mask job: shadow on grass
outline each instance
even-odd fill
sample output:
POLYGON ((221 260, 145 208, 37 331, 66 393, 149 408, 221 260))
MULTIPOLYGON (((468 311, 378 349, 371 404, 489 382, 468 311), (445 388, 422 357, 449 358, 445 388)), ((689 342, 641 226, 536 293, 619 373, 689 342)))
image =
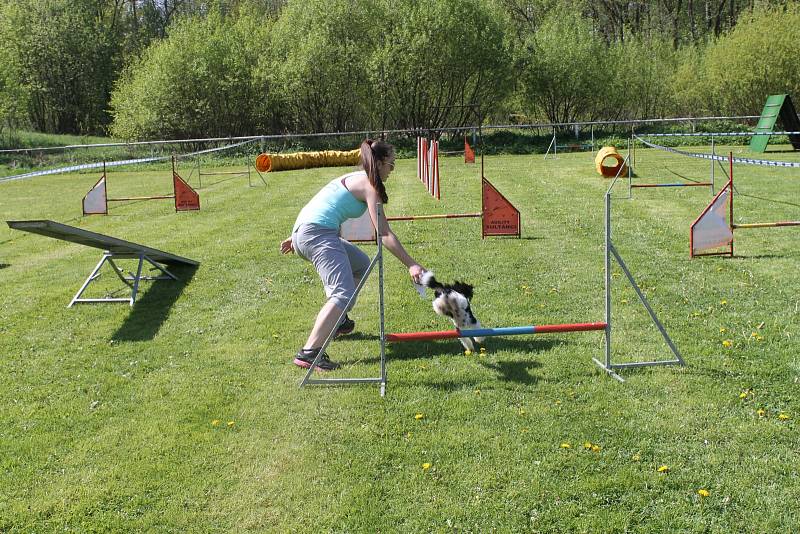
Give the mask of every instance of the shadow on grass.
POLYGON ((0 269, 4 269, 5 268, 10 267, 10 264, 4 263, 0 263, 0 269))
MULTIPOLYGON (((455 340, 449 340, 444 342, 415 342, 388 344, 387 349, 387 361, 425 359, 436 356, 449 356, 465 358, 463 346, 455 340)), ((500 380, 530 385, 538 382, 539 378, 531 374, 530 370, 541 367, 541 363, 531 359, 521 360, 478 361, 483 366, 498 373, 500 380)), ((532 357, 534 353, 546 352, 558 345, 562 345, 567 342, 556 340, 532 339, 509 339, 493 338, 483 345, 487 347, 489 357, 499 351, 506 351, 528 353, 532 357)), ((458 389, 464 387, 463 383, 458 384, 438 381, 428 385, 435 388, 458 389)), ((380 361, 378 357, 363 359, 360 363, 376 363, 380 361)))
POLYGON ((766 202, 785 205, 793 207, 800 207, 800 204, 793 202, 777 199, 762 197, 755 195, 744 193, 736 193, 741 197, 745 197, 766 202))
POLYGON ((166 268, 179 280, 157 280, 151 283, 136 301, 125 321, 112 336, 113 341, 144 341, 153 339, 166 319, 172 306, 185 288, 191 281, 199 266, 189 265, 171 265, 166 268))
POLYGON ((479 362, 486 368, 497 372, 500 380, 530 385, 538 383, 539 377, 531 374, 530 370, 541 367, 541 362, 532 361, 508 361, 486 362, 479 362))
MULTIPOLYGON (((202 190, 210 188, 220 184, 228 182, 242 178, 246 178, 246 171, 243 171, 241 175, 231 176, 226 178, 218 179, 216 181, 200 185, 195 189, 202 190)), ((204 175, 222 176, 222 173, 219 174, 215 173, 204 173, 204 175)))
POLYGON ((700 183, 705 181, 706 180, 691 178, 689 177, 667 168, 666 171, 688 182, 693 183, 700 183))
MULTIPOLYGON (((392 343, 387 343, 387 358, 395 360, 405 360, 424 359, 437 356, 464 356, 464 348, 455 338, 446 340, 392 343)), ((498 351, 507 351, 529 353, 547 351, 558 345, 564 345, 566 341, 556 340, 534 339, 514 339, 494 338, 485 340, 484 345, 490 355, 498 351)), ((361 363, 374 363, 379 362, 379 357, 364 359, 361 363)), ((379 340, 378 335, 363 335, 362 339, 379 340)), ((354 336, 348 336, 344 339, 352 340, 359 339, 354 336)))

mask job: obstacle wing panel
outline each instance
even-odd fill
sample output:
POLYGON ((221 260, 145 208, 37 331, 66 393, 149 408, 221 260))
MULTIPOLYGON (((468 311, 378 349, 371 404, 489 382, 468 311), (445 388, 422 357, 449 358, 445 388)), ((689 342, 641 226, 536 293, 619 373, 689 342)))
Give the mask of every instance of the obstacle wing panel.
POLYGON ((105 172, 103 175, 83 199, 82 203, 83 209, 83 215, 98 214, 107 215, 108 211, 107 204, 106 177, 105 172))
POLYGON ((375 242, 376 232, 368 211, 365 211, 361 217, 348 219, 344 222, 340 228, 340 237, 348 241, 355 242, 375 242))
POLYGON ((520 213, 486 178, 482 178, 482 236, 521 236, 521 222, 520 213))
POLYGON ((200 203, 199 194, 184 180, 173 170, 173 178, 175 207, 176 211, 183 211, 200 210, 200 203))
POLYGON ((733 238, 733 230, 731 226, 730 218, 732 186, 730 180, 727 185, 721 189, 711 202, 690 227, 690 256, 703 255, 704 251, 726 247, 730 249, 723 254, 732 254, 733 238))
POLYGON ((465 163, 475 163, 475 155, 474 151, 469 144, 465 135, 464 140, 464 147, 465 163))

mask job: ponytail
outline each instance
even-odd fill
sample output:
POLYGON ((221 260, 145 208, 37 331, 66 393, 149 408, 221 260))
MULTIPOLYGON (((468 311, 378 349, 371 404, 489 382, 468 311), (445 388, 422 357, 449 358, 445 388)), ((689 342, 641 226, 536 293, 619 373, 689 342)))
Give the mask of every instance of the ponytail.
POLYGON ((383 161, 390 157, 393 151, 392 145, 383 141, 374 141, 370 139, 365 139, 360 146, 360 165, 366 172, 370 183, 378 193, 383 204, 388 203, 388 196, 383 182, 378 172, 378 163, 383 161))

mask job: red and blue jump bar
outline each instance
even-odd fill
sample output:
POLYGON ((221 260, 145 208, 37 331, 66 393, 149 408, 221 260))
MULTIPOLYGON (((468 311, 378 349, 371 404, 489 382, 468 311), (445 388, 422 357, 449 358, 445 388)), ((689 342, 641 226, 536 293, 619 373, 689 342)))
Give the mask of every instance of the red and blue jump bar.
POLYGON ((516 335, 523 335, 566 332, 591 331, 604 330, 608 325, 604 322, 593 322, 591 323, 581 323, 511 327, 487 328, 459 330, 401 333, 387 334, 385 338, 387 342, 401 342, 470 337, 486 337, 516 335))
POLYGON ((711 183, 699 182, 694 182, 690 183, 673 183, 651 184, 632 184, 630 188, 648 188, 671 187, 682 187, 705 186, 711 186, 711 183))

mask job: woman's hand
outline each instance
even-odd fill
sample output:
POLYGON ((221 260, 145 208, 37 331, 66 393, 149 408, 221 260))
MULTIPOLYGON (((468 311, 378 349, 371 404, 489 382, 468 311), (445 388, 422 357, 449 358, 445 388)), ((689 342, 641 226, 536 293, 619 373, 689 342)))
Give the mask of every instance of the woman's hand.
POLYGON ((415 265, 410 266, 408 270, 411 277, 414 283, 419 284, 422 276, 425 272, 424 268, 417 264, 413 264, 415 265))
POLYGON ((290 237, 281 242, 280 248, 280 252, 283 254, 287 254, 294 253, 294 248, 292 242, 292 238, 290 237))

